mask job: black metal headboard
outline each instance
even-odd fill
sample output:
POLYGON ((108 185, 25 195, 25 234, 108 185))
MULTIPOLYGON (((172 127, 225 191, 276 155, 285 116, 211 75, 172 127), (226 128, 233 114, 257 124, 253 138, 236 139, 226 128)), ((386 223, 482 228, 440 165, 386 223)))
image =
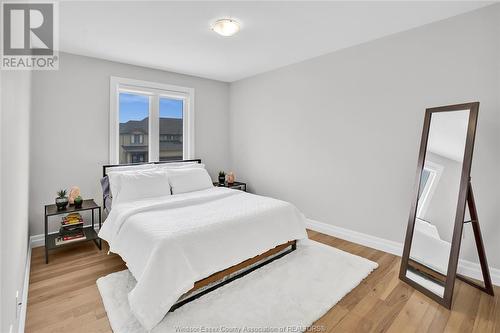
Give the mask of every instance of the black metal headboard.
POLYGON ((150 164, 160 164, 173 163, 192 162, 196 162, 201 164, 201 159, 190 159, 188 160, 174 160, 155 162, 136 163, 122 164, 103 165, 103 176, 104 178, 107 174, 107 169, 109 168, 121 166, 134 166, 150 164))

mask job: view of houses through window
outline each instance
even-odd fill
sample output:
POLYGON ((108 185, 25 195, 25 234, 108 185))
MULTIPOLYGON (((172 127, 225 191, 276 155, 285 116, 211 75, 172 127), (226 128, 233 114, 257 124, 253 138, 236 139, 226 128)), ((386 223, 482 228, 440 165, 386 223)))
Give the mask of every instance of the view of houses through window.
POLYGON ((160 117, 159 128, 159 161, 174 160, 179 160, 183 159, 183 100, 168 98, 164 97, 160 97, 159 102, 159 113, 160 117))
POLYGON ((154 98, 148 95, 142 95, 138 93, 120 92, 119 97, 119 164, 148 162, 151 136, 149 135, 150 123, 149 119, 153 102, 159 103, 159 135, 155 136, 159 142, 159 161, 183 159, 183 100, 165 97, 154 98))

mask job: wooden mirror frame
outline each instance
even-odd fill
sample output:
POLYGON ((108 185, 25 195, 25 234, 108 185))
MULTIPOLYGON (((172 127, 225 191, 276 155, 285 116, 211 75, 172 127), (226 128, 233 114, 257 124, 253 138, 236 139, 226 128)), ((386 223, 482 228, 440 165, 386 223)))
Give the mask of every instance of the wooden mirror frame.
POLYGON ((479 107, 479 102, 468 103, 430 108, 426 109, 418 160, 414 189, 408 223, 400 270, 399 278, 421 292, 449 309, 451 306, 455 281, 457 277, 474 286, 492 295, 493 291, 480 231, 472 193, 472 189, 470 185, 470 174, 478 115, 479 107), (443 296, 441 297, 414 281, 408 278, 406 274, 409 264, 409 258, 413 235, 418 201, 420 181, 426 155, 427 146, 432 114, 436 113, 456 111, 461 111, 464 110, 469 110, 469 117, 467 131, 466 142, 463 161, 453 233, 443 296), (476 243, 483 273, 485 288, 461 276, 457 276, 457 270, 464 220, 466 204, 469 200, 469 210, 471 210, 471 218, 475 223, 473 224, 476 243))

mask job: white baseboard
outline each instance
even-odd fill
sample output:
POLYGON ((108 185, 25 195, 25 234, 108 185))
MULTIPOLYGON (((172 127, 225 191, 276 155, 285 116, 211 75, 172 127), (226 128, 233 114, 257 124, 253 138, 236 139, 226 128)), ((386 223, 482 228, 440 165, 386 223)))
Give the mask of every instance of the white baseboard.
MULTIPOLYGON (((385 239, 359 232, 325 223, 309 219, 307 221, 307 228, 316 231, 355 243, 399 256, 402 256, 403 244, 401 243, 385 239)), ((459 260, 458 272, 463 275, 476 279, 482 280, 482 272, 479 264, 464 260, 459 260)), ((493 284, 500 286, 500 269, 496 268, 490 266, 490 272, 493 284)))
POLYGON ((34 248, 44 246, 45 241, 44 238, 44 234, 37 234, 39 235, 34 235, 30 237, 30 244, 32 248, 34 248))
POLYGON ((389 253, 399 256, 401 256, 403 247, 401 243, 396 242, 347 229, 329 224, 309 219, 307 221, 307 228, 332 236, 339 238, 365 246, 389 253))
POLYGON ((18 326, 18 333, 24 333, 25 329, 26 316, 28 299, 29 285, 30 273, 31 261, 32 247, 31 238, 30 236, 28 247, 28 251, 26 260, 24 280, 23 286, 21 306, 20 310, 18 326))
MULTIPOLYGON (((483 280, 481 268, 479 264, 475 263, 465 260, 460 259, 459 262, 458 268, 457 270, 459 274, 478 280, 483 280)), ((490 266, 489 268, 492 281, 493 285, 500 286, 500 269, 496 268, 490 266)))

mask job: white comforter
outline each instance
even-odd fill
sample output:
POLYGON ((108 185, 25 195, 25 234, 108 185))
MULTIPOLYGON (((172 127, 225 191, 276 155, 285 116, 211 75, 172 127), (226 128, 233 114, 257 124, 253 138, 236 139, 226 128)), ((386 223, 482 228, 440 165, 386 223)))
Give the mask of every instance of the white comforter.
POLYGON ((148 330, 157 325, 180 296, 191 289, 196 281, 264 252, 278 245, 291 240, 306 238, 305 225, 305 217, 292 205, 283 201, 224 188, 213 188, 205 190, 177 195, 161 197, 120 204, 114 206, 98 235, 110 244, 110 251, 120 254, 137 281, 137 285, 129 294, 130 307, 140 323, 148 330))

